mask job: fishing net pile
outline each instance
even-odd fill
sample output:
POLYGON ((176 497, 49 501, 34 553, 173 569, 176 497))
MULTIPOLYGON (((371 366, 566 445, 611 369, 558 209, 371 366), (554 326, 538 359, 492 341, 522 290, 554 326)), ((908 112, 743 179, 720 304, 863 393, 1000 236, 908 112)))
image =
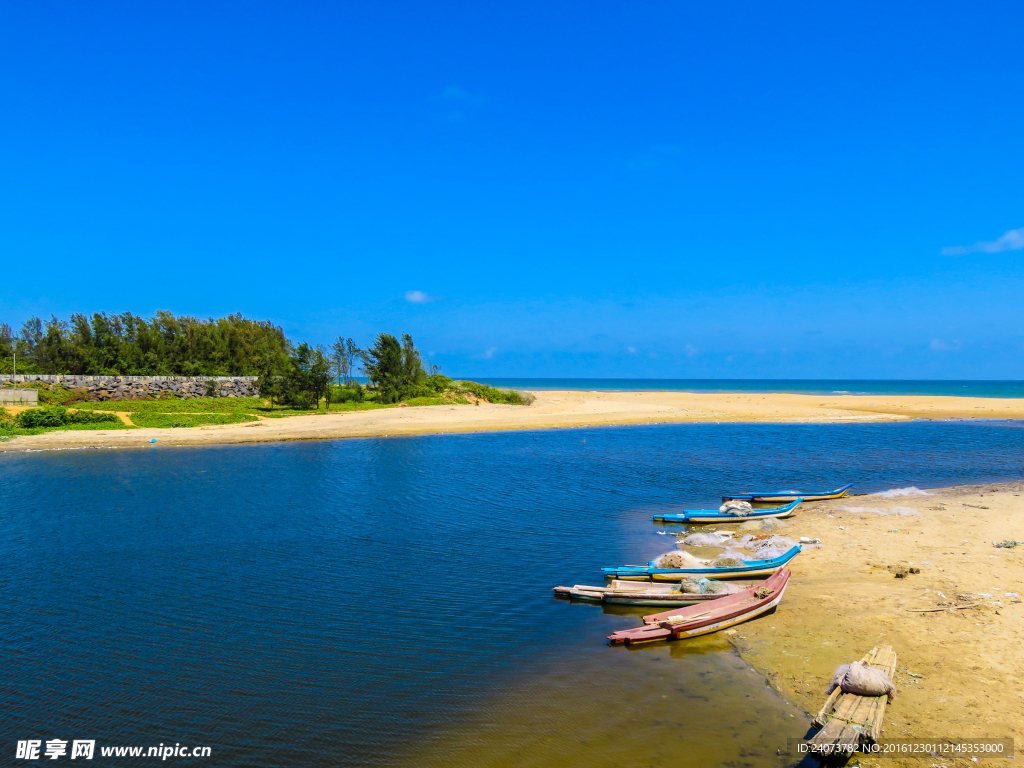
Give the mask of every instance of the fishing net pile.
POLYGON ((775 518, 766 518, 768 519, 746 521, 740 526, 740 530, 749 531, 759 531, 764 533, 768 533, 786 527, 785 523, 775 518))
POLYGON ((717 568, 736 567, 744 566, 746 561, 753 558, 735 549, 727 547, 722 555, 720 555, 712 561, 712 565, 717 568))
POLYGON ((713 561, 713 566, 717 568, 721 568, 740 567, 744 565, 744 561, 734 557, 720 556, 713 561))
POLYGON ((719 512, 723 514, 737 515, 741 516, 749 513, 753 511, 752 505, 748 502, 744 501, 727 501, 719 508, 719 512))
POLYGON ((693 533, 686 536, 681 541, 682 544, 689 546, 704 546, 717 547, 722 546, 727 542, 733 542, 734 538, 732 532, 710 532, 708 533, 693 533))
POLYGON ((732 594, 741 591, 741 587, 724 582, 701 577, 701 578, 690 577, 680 582, 680 592, 684 594, 722 594, 720 595, 732 594))
POLYGON ((660 555, 654 562, 656 567, 661 568, 708 568, 708 561, 700 559, 685 551, 677 550, 660 555))
POLYGON ((864 662, 859 661, 838 667, 829 686, 827 693, 831 694, 836 688, 840 688, 843 692, 866 696, 876 696, 887 695, 890 701, 895 697, 896 688, 885 672, 864 662))
POLYGON ((771 535, 767 536, 753 536, 749 538, 745 536, 740 540, 739 544, 742 548, 755 550, 755 559, 773 559, 781 556, 794 546, 796 546, 796 542, 787 537, 778 535, 771 535))

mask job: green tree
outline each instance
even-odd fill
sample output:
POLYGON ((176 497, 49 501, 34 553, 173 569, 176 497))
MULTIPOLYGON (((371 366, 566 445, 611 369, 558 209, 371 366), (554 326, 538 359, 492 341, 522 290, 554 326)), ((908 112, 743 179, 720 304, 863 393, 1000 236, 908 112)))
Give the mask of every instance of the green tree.
POLYGON ((318 409, 321 397, 325 398, 326 409, 330 407, 330 385, 332 376, 331 361, 322 345, 318 345, 312 352, 309 359, 308 380, 315 403, 318 409))
POLYGON ((348 338, 345 343, 349 362, 349 384, 355 384, 355 375, 360 363, 365 360, 365 351, 359 348, 354 342, 352 338, 348 338))
POLYGON ((8 331, 12 355, 15 351, 27 372, 87 374, 132 375, 258 375, 266 360, 273 359, 282 370, 291 348, 282 330, 268 321, 250 321, 237 314, 218 319, 201 320, 193 317, 177 317, 167 311, 159 311, 149 320, 129 313, 117 314, 95 313, 89 316, 75 312, 68 323, 52 317, 46 324, 34 317, 25 322, 17 339, 8 331))
POLYGON ((407 334, 402 334, 402 386, 407 387, 423 383, 427 378, 427 374, 424 368, 420 354, 415 348, 411 335, 407 334))
POLYGON ((365 353, 364 366, 368 377, 377 390, 377 402, 385 404, 397 402, 402 384, 404 370, 403 349, 398 340, 392 334, 380 333, 376 338, 372 347, 368 348, 365 353))

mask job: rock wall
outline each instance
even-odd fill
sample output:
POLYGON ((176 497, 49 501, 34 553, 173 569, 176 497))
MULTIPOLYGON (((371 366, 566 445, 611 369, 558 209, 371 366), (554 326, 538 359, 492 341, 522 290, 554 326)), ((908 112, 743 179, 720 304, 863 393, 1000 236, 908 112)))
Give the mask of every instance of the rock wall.
POLYGON ((112 400, 137 399, 169 394, 184 399, 204 397, 247 397, 258 396, 255 377, 183 377, 161 376, 120 376, 38 375, 34 374, 18 375, 2 374, 0 378, 0 386, 33 382, 42 382, 75 390, 80 390, 87 400, 112 400), (213 383, 213 394, 208 394, 209 382, 213 383))

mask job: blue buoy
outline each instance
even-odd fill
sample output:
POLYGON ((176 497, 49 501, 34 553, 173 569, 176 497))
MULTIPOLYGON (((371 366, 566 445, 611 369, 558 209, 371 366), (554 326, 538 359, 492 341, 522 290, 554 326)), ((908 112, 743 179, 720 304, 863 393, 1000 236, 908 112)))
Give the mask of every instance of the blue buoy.
POLYGON ((157 441, 158 440, 154 438, 149 441, 151 443, 156 443, 157 441))

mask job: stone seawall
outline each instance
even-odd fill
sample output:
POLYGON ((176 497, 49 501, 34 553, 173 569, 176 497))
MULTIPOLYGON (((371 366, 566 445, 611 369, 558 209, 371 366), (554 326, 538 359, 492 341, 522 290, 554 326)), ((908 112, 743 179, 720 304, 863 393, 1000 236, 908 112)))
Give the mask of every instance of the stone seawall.
POLYGON ((38 382, 80 391, 85 399, 98 401, 133 399, 170 395, 185 399, 204 397, 251 397, 259 395, 254 376, 226 377, 116 376, 52 375, 21 374, 17 375, 3 374, 0 378, 0 386, 11 385, 17 386, 38 382))

